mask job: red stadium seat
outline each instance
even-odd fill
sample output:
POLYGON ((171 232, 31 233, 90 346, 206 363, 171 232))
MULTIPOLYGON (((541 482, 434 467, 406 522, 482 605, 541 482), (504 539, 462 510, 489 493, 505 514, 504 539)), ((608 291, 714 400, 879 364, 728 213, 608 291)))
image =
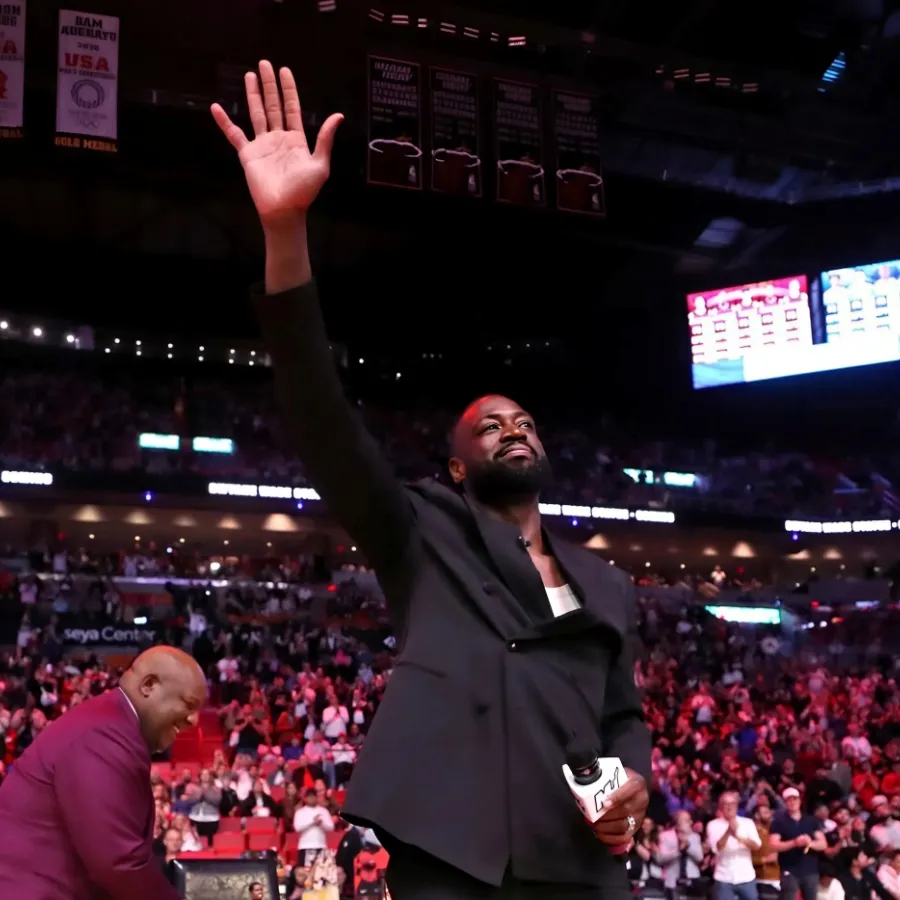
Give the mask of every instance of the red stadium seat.
POLYGON ((199 851, 183 851, 178 854, 178 858, 199 859, 214 859, 221 858, 222 854, 209 850, 201 850, 199 851))
POLYGON ((280 843, 280 836, 277 832, 273 831, 269 833, 256 833, 248 835, 248 850, 253 851, 262 852, 271 850, 278 851, 280 843))
POLYGON ((266 816, 264 817, 248 817, 246 820, 246 830, 248 834, 272 834, 278 830, 279 820, 273 816, 266 816))
POLYGON ((241 854, 246 848, 246 839, 244 834, 240 832, 218 832, 213 839, 213 847, 217 855, 230 854, 241 854))
POLYGON ((290 832, 284 835, 283 853, 282 854, 286 864, 291 865, 295 864, 297 860, 299 835, 293 832, 290 832))
POLYGON ((219 822, 219 828, 217 833, 232 832, 241 832, 243 828, 242 819, 239 817, 226 816, 221 818, 219 822))

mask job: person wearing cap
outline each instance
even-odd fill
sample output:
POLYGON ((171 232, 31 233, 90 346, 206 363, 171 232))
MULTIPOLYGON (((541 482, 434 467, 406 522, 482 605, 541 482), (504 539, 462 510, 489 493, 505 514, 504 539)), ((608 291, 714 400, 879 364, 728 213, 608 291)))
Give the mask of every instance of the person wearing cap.
POLYGON ((819 854, 827 849, 827 843, 820 821, 802 811, 800 791, 794 787, 787 787, 782 794, 786 809, 775 816, 770 831, 770 847, 778 853, 781 873, 781 900, 795 900, 799 890, 803 900, 816 900, 819 884, 819 854))

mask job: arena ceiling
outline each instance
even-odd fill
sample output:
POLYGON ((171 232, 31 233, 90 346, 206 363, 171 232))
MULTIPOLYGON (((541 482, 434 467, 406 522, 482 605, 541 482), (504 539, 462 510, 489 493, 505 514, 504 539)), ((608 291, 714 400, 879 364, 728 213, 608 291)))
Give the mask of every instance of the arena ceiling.
MULTIPOLYGON (((335 161, 333 182, 317 213, 315 255, 325 275, 347 284, 363 306, 371 286, 394 291, 393 302, 422 304, 415 290, 441 270, 445 286, 428 287, 436 303, 465 302, 467 297, 573 295, 579 272, 590 272, 590 294, 613 293, 625 304, 653 303, 621 288, 651 270, 661 284, 675 272, 713 282, 751 270, 800 269, 825 252, 842 261, 862 253, 890 257, 900 241, 892 211, 898 156, 898 26, 895 0, 807 0, 742 4, 695 0, 664 3, 482 0, 453 5, 415 0, 267 0, 149 4, 118 1, 104 6, 123 17, 121 150, 116 158, 75 158, 52 148, 52 135, 37 128, 19 146, 0 146, 0 233, 7 249, 40 244, 65 273, 100 263, 120 282, 135 267, 133 253, 192 259, 258 268, 260 237, 235 164, 205 112, 212 98, 239 104, 241 71, 263 54, 296 68, 312 127, 334 108, 348 113, 335 161), (602 94, 608 218, 592 224, 483 206, 460 205, 365 188, 362 177, 366 51, 391 49, 437 65, 461 61, 486 73, 516 73, 588 88, 602 94), (442 32, 445 21, 476 31, 477 41, 442 32), (523 247, 544 247, 543 258, 522 263, 523 247)), ((30 4, 28 104, 52 122, 56 4, 30 4)), ((161 302, 179 291, 178 263, 149 266, 142 280, 161 302)), ((12 280, 25 287, 34 281, 25 267, 12 280)), ((96 310, 108 304, 108 291, 98 284, 96 310)))

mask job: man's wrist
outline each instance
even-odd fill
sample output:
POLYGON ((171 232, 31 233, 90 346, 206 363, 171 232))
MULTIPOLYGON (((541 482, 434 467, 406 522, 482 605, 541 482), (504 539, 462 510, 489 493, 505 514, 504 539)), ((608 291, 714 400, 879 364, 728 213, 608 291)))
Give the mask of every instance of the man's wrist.
POLYGON ((312 280, 311 266, 308 253, 306 217, 305 212, 298 212, 274 221, 263 222, 266 253, 265 284, 267 294, 278 293, 307 284, 312 280))

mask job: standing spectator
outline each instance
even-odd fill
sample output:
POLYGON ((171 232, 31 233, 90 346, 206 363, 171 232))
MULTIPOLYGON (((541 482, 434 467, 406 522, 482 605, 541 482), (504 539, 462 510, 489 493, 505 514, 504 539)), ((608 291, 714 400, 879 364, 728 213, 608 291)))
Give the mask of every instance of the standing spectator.
POLYGON ((690 812, 682 810, 675 814, 672 827, 662 830, 659 836, 657 861, 662 868, 662 876, 665 888, 670 892, 679 887, 689 893, 689 885, 700 877, 701 873, 699 867, 703 860, 704 854, 701 837, 694 830, 690 812))
POLYGON ((222 798, 222 789, 215 784, 209 769, 204 769, 200 771, 197 784, 190 784, 186 790, 187 799, 192 803, 188 814, 199 835, 211 839, 218 830, 220 818, 220 809, 222 798))
POLYGON ((758 804, 754 816, 754 820, 760 840, 760 848, 752 853, 758 886, 765 885, 776 890, 780 891, 780 869, 778 863, 778 854, 771 849, 770 832, 773 816, 772 809, 767 800, 758 804))
POLYGON ((338 697, 333 695, 330 699, 329 704, 323 711, 321 720, 325 737, 333 743, 341 734, 345 734, 350 721, 349 713, 346 707, 340 703, 338 697))
POLYGON ((715 857, 713 877, 716 889, 716 900, 759 900, 752 854, 760 849, 761 843, 754 821, 738 815, 739 796, 736 792, 726 791, 721 795, 719 803, 719 816, 707 824, 707 841, 715 857))
POLYGON ((828 848, 820 820, 802 812, 800 792, 794 786, 783 790, 782 798, 787 809, 774 817, 770 832, 771 847, 779 854, 779 864, 781 871, 781 900, 795 900, 799 890, 802 900, 816 900, 819 884, 818 855, 828 848))
POLYGON ((303 868, 310 867, 319 854, 328 847, 326 833, 334 830, 333 819, 328 809, 319 804, 316 789, 310 788, 304 792, 304 805, 298 808, 294 815, 294 830, 298 835, 298 864, 303 868))
POLYGON ((869 761, 872 757, 872 747, 867 737, 861 732, 861 728, 857 722, 852 722, 848 724, 848 735, 842 739, 841 746, 842 753, 845 759, 858 762, 869 761))

